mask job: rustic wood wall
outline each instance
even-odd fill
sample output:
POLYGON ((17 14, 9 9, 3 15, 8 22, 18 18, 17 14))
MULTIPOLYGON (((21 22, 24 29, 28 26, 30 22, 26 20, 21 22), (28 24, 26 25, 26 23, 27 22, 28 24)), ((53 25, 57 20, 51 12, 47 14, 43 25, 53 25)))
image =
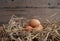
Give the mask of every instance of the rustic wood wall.
POLYGON ((13 14, 17 15, 18 16, 28 17, 28 18, 32 16, 39 16, 40 17, 42 22, 46 22, 46 18, 50 20, 52 22, 59 22, 60 20, 60 0, 0 0, 0 23, 7 23, 13 14), (52 15, 53 17, 49 17, 52 15), (53 16, 54 14, 55 16, 53 16))

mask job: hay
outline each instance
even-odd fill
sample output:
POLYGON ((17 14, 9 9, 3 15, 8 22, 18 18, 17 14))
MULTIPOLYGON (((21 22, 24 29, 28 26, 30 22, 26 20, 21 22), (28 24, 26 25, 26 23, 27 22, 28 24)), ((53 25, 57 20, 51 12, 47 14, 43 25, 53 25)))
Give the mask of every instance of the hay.
MULTIPOLYGON (((60 29, 60 26, 55 23, 44 24, 43 26, 46 27, 42 30, 44 31, 38 31, 32 30, 31 32, 27 32, 23 30, 23 26, 25 23, 21 21, 20 24, 17 22, 14 24, 11 23, 17 20, 15 19, 19 20, 23 20, 24 22, 24 18, 19 18, 15 16, 14 18, 14 15, 13 15, 8 24, 8 26, 3 25, 4 31, 3 29, 4 33, 3 31, 3 36, 4 37, 0 38, 2 41, 60 41, 60 31, 59 33, 60 29), (22 25, 21 26, 21 24, 22 24, 22 25)), ((49 22, 48 19, 47 21, 49 22)), ((1 32, 1 34, 2 34, 2 33, 1 32)))

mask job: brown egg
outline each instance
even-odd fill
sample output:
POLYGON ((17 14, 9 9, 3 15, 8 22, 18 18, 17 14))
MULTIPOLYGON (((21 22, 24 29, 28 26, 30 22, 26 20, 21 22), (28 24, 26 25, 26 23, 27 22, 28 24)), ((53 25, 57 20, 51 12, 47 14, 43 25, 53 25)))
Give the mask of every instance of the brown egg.
POLYGON ((27 25, 27 27, 26 25, 24 30, 27 31, 31 31, 32 29, 32 27, 27 25))
POLYGON ((35 31, 42 31, 43 30, 43 26, 41 25, 37 26, 33 28, 35 31))
POLYGON ((33 27, 38 26, 40 25, 40 21, 37 19, 32 19, 29 21, 29 25, 33 27))

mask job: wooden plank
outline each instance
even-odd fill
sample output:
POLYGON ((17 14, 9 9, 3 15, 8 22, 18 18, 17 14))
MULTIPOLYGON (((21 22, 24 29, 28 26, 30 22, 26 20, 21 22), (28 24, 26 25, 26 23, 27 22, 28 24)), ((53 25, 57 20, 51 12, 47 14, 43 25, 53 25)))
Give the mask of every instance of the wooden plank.
POLYGON ((55 7, 55 9, 43 8, 21 8, 19 9, 15 10, 17 9, 14 10, 10 9, 12 10, 7 9, 6 11, 6 9, 0 10, 0 23, 1 21, 4 22, 8 22, 11 16, 14 14, 21 17, 31 18, 33 17, 37 18, 35 17, 39 18, 40 16, 40 20, 43 22, 47 22, 46 19, 46 18, 52 22, 59 22, 60 20, 59 16, 60 18, 60 9, 56 9, 55 7), (24 11, 19 11, 22 10, 24 11), (54 17, 49 17, 52 16, 54 17), (56 15, 55 16, 55 14, 56 14, 56 15))
POLYGON ((0 7, 47 7, 48 6, 47 1, 48 0, 42 0, 44 1, 40 0, 36 0, 38 1, 34 0, 13 0, 15 1, 9 0, 0 0, 0 7))

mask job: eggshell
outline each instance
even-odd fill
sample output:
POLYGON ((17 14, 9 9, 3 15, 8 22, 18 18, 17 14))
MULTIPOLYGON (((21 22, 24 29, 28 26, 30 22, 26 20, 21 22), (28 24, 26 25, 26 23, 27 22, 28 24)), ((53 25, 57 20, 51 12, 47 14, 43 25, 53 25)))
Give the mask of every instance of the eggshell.
POLYGON ((41 25, 34 27, 34 30, 37 31, 42 31, 43 30, 43 26, 41 25))
POLYGON ((27 25, 26 27, 25 25, 25 31, 31 31, 32 29, 32 27, 27 25))
POLYGON ((29 21, 29 25, 33 27, 38 26, 40 25, 40 21, 37 19, 32 19, 29 21))

